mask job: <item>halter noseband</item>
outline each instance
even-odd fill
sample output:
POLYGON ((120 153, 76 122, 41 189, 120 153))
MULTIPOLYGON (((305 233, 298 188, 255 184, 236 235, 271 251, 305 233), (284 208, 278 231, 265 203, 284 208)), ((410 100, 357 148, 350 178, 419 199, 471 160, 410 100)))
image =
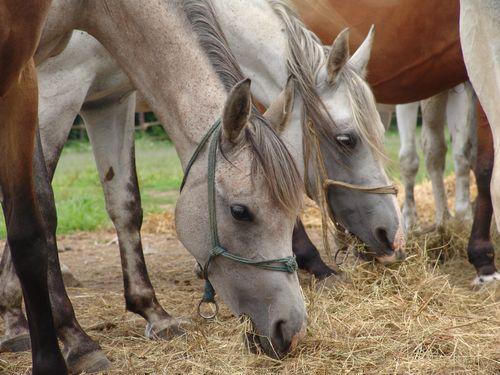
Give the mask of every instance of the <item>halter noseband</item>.
POLYGON ((325 179, 323 183, 323 188, 326 189, 330 186, 336 186, 344 188, 372 194, 390 194, 397 195, 398 191, 397 187, 393 184, 375 187, 368 187, 360 185, 352 184, 336 180, 329 179, 325 179))
POLYGON ((294 273, 299 268, 294 256, 287 257, 268 260, 257 260, 245 258, 228 252, 219 242, 216 217, 215 190, 216 156, 221 132, 221 121, 219 118, 200 141, 187 165, 181 185, 180 190, 182 191, 191 168, 206 144, 212 138, 209 146, 208 155, 208 170, 207 174, 208 190, 208 204, 211 247, 209 258, 203 267, 201 265, 203 279, 205 280, 205 287, 203 296, 198 305, 198 314, 205 319, 210 319, 215 317, 218 312, 218 306, 215 300, 215 291, 208 278, 208 269, 214 257, 221 256, 236 262, 250 265, 267 270, 294 273), (214 312, 210 314, 203 314, 201 310, 203 304, 213 304, 215 308, 214 312))

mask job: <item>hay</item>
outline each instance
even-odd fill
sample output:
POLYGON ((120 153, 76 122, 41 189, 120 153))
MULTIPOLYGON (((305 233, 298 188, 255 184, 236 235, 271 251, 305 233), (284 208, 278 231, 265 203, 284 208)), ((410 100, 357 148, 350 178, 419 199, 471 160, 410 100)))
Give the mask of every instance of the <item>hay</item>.
MULTIPOLYGON (((79 320, 100 343, 115 367, 108 374, 269 374, 273 373, 296 374, 364 373, 369 374, 498 374, 500 370, 500 310, 497 286, 474 291, 468 286, 475 273, 464 257, 464 244, 468 233, 450 226, 444 245, 431 242, 437 234, 433 233, 409 239, 409 259, 398 267, 387 268, 350 257, 342 267, 347 275, 347 282, 333 286, 316 285, 309 275, 299 274, 309 312, 307 337, 289 357, 282 361, 276 361, 262 355, 250 355, 242 339, 248 325, 232 316, 224 305, 216 321, 205 322, 196 317, 195 309, 202 289, 202 282, 194 278, 192 271, 193 261, 172 236, 173 223, 171 214, 153 216, 146 219, 144 240, 147 260, 160 302, 175 316, 188 315, 194 322, 186 336, 169 342, 151 342, 143 338, 144 323, 141 318, 124 311, 118 258, 116 252, 108 249, 112 232, 85 234, 63 238, 62 243, 71 243, 74 250, 60 255, 83 283, 84 289, 69 289, 79 320), (435 256, 440 252, 447 256, 435 256)), ((23 374, 29 367, 29 356, 25 354, 0 354, 0 374, 23 374)), ((314 207, 308 206, 304 220, 315 242, 321 244, 314 207)), ((432 203, 427 201, 419 204, 431 207, 432 203)))

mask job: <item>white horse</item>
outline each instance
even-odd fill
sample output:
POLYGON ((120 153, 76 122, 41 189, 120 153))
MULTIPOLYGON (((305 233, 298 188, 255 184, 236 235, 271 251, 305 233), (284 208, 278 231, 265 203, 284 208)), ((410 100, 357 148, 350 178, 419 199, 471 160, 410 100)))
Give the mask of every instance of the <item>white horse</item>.
MULTIPOLYGON (((67 38, 68 33, 75 28, 84 29, 101 41, 144 95, 165 126, 174 143, 182 165, 186 167, 198 143, 217 120, 222 119, 215 137, 210 143, 223 149, 224 157, 212 147, 210 153, 204 150, 196 158, 189 177, 176 206, 176 219, 179 238, 200 264, 205 265, 214 255, 211 249, 219 242, 228 249, 228 253, 252 260, 292 260, 292 231, 302 199, 302 177, 293 160, 302 161, 301 147, 287 149, 267 120, 260 116, 251 115, 250 82, 244 79, 235 86, 237 75, 230 66, 221 64, 216 67, 230 74, 234 88, 230 93, 226 91, 216 70, 202 50, 184 15, 176 4, 151 0, 62 1, 54 0, 38 52, 39 59, 52 55, 67 38), (217 219, 209 226, 209 211, 213 215, 217 209, 217 219), (214 239, 214 228, 218 228, 218 236, 214 239)), ((149 280, 142 278, 145 265, 141 250, 129 248, 130 244, 140 241, 141 211, 134 210, 139 192, 131 187, 136 182, 133 160, 129 151, 133 142, 133 129, 123 128, 133 114, 133 101, 118 101, 126 110, 126 118, 113 119, 102 96, 87 106, 90 118, 108 119, 106 126, 92 129, 95 153, 102 153, 102 162, 117 162, 101 166, 101 178, 108 180, 128 180, 129 188, 114 192, 110 196, 123 202, 112 213, 118 217, 117 226, 125 222, 132 226, 122 228, 124 236, 137 236, 121 246, 127 307, 140 313, 148 320, 148 332, 165 337, 179 332, 179 322, 166 313, 157 302, 149 280), (133 171, 125 176, 116 174, 123 170, 133 171), (125 148, 129 159, 120 159, 125 148)), ((295 347, 305 333, 306 315, 305 306, 296 274, 292 272, 279 272, 251 266, 228 259, 218 250, 219 257, 213 259, 207 272, 214 287, 235 314, 245 314, 251 317, 263 348, 268 354, 279 357, 295 347)), ((48 235, 51 244, 49 280, 55 325, 62 342, 68 366, 73 372, 96 371, 109 365, 98 345, 85 334, 77 322, 61 281, 55 244, 55 228, 53 224, 48 235)), ((288 91, 282 94, 269 114, 280 131, 292 131, 283 115, 290 96, 288 91)), ((88 77, 75 84, 84 86, 93 80, 88 77)), ((302 142, 299 123, 298 136, 289 141, 290 146, 297 139, 302 142)), ((293 264, 287 263, 286 271, 293 271, 293 264)), ((46 197, 40 197, 42 207, 46 197)))
MULTIPOLYGON (((124 278, 126 290, 127 307, 131 310, 144 315, 148 321, 148 332, 153 338, 165 331, 160 324, 155 324, 156 314, 164 310, 157 304, 149 279, 141 278, 145 270, 140 243, 140 223, 136 219, 140 209, 133 165, 132 140, 133 129, 124 125, 130 122, 133 100, 129 99, 124 100, 131 89, 128 82, 121 86, 119 76, 107 72, 102 76, 109 79, 105 83, 92 74, 78 83, 84 86, 74 88, 80 94, 78 107, 69 95, 62 94, 60 98, 75 115, 86 99, 90 99, 83 109, 87 126, 96 127, 90 130, 94 151, 102 163, 99 167, 100 176, 105 188, 111 194, 107 198, 107 207, 119 232, 121 253, 124 263, 130 267, 124 267, 124 278), (115 118, 109 106, 117 101, 128 117, 115 118), (102 91, 100 95, 89 95, 92 90, 96 92, 110 84, 119 86, 117 91, 102 91), (138 299, 150 305, 132 304, 138 299), (130 264, 143 265, 131 270, 130 264), (140 247, 131 248, 132 244, 140 247), (96 124, 103 124, 99 128, 96 124)), ((307 32, 300 24, 293 24, 301 33, 300 37, 307 42, 317 55, 315 63, 319 70, 311 72, 311 76, 297 77, 313 83, 314 87, 306 87, 313 94, 324 97, 328 108, 335 108, 335 112, 330 113, 339 126, 331 129, 331 122, 313 125, 334 132, 333 147, 328 147, 331 157, 342 155, 346 167, 361 165, 352 169, 358 171, 367 185, 389 183, 381 165, 373 154, 377 150, 375 146, 381 143, 380 121, 375 115, 373 98, 366 84, 362 81, 361 76, 368 61, 372 38, 371 35, 361 49, 349 59, 345 33, 335 42, 329 55, 311 34, 307 32), (358 102, 364 103, 363 107, 354 106, 346 99, 350 96, 358 102), (367 114, 359 113, 361 109, 368 110, 367 114), (352 153, 352 161, 348 158, 352 153)), ((173 123, 191 124, 197 130, 203 122, 199 120, 185 122, 179 117, 169 117, 167 111, 172 109, 167 103, 173 93, 162 88, 176 86, 166 83, 167 75, 163 64, 170 61, 172 57, 162 52, 161 56, 152 58, 149 48, 139 36, 132 32, 132 37, 120 35, 116 23, 120 16, 126 18, 125 14, 116 14, 114 8, 105 8, 104 13, 111 12, 114 16, 110 18, 101 13, 91 11, 90 26, 78 26, 88 29, 107 42, 107 48, 128 72, 135 86, 139 87, 163 123, 168 124, 167 129, 177 148, 179 147, 178 139, 186 133, 180 130, 173 123), (141 51, 141 57, 139 62, 134 61, 129 51, 141 51)), ((300 95, 295 95, 295 100, 291 99, 293 90, 289 84, 280 96, 280 100, 274 105, 267 99, 270 108, 268 117, 284 126, 284 134, 295 158, 301 161, 299 171, 303 166, 301 121, 303 109, 300 105, 300 95), (292 123, 285 127, 287 118, 292 123)), ((235 295, 228 295, 232 289, 221 285, 222 280, 216 288, 235 313, 246 313, 256 320, 257 329, 271 340, 275 354, 281 355, 291 348, 290 339, 295 345, 299 337, 295 329, 281 324, 278 331, 274 330, 272 320, 267 318, 268 323, 264 323, 257 315, 258 303, 247 312, 242 304, 236 308, 232 302, 235 295), (277 336, 283 337, 278 341, 277 336)), ((388 250, 376 255, 382 259, 391 259, 400 249, 402 242, 400 238, 398 210, 393 197, 376 196, 377 206, 381 209, 387 205, 387 212, 382 216, 388 218, 390 226, 376 231, 382 245, 387 246, 388 250), (394 240, 394 247, 388 240, 394 240)), ((283 34, 278 45, 265 45, 270 57, 281 56, 281 64, 273 69, 274 78, 273 87, 285 86, 287 75, 286 71, 288 44, 287 38, 283 34)), ((177 226, 182 240, 190 250, 199 247, 190 241, 206 241, 203 233, 196 224, 198 219, 178 219, 177 226)), ((71 29, 71 17, 67 17, 68 10, 56 5, 54 9, 56 24, 49 22, 44 37, 48 40, 54 39, 55 30, 60 30, 61 26, 56 22, 62 22, 65 29, 71 29)), ((146 8, 128 2, 119 8, 130 14, 140 13, 144 18, 151 14, 152 5, 148 3, 146 8)), ((186 104, 182 100, 179 104, 182 109, 193 100, 199 100, 204 103, 203 98, 186 91, 182 84, 182 90, 176 90, 186 96, 186 104)), ((278 18, 268 3, 256 1, 255 9, 266 5, 270 17, 278 18)), ((226 79, 238 75, 236 70, 222 69, 222 76, 226 79)), ((257 36, 256 31, 263 31, 257 23, 248 34, 250 42, 257 36)), ((78 340, 64 343, 70 350, 75 350, 74 346, 80 347, 78 340)), ((249 209, 245 207, 238 207, 233 215, 247 214, 249 209)), ((206 253, 206 246, 201 246, 194 255, 198 258, 206 253)), ((361 195, 357 202, 369 202, 369 194, 356 193, 361 195)), ((269 216, 283 228, 286 221, 279 220, 275 214, 269 216)), ((283 23, 273 22, 273 27, 283 30, 283 23)), ((151 27, 163 30, 161 23, 154 23, 151 27)), ((183 165, 186 165, 186 159, 178 148, 183 165)), ((246 14, 248 6, 239 9, 240 14, 246 14)), ((168 44, 162 47, 155 44, 155 48, 169 50, 168 44)), ((182 193, 179 204, 186 204, 183 198, 187 193, 182 193)), ((271 354, 271 349, 263 341, 262 346, 271 354)), ((193 170, 199 170, 203 164, 197 162, 193 170)), ((128 27, 137 27, 141 23, 137 21, 128 27)), ((51 46, 58 46, 62 40, 56 40, 51 46)), ((219 262, 215 262, 213 270, 218 270, 219 262)), ((39 54, 49 54, 43 47, 39 54)), ((267 59, 258 61, 266 67, 267 59)), ((216 271, 212 278, 217 282, 218 275, 216 271)), ((198 194, 197 199, 203 198, 206 194, 198 194)), ((215 51, 207 46, 209 54, 215 51)), ((278 180, 287 180, 282 177, 273 177, 278 180)), ((196 188, 201 189, 205 186, 197 184, 196 188)), ((188 180, 187 188, 194 181, 188 180)), ((56 136, 55 132, 50 132, 49 136, 56 136)), ((159 11, 159 15, 165 16, 163 11, 159 11)), ((276 152, 281 152, 275 144, 276 152)), ((307 169, 311 174, 315 169, 307 169)), ((195 90, 194 84, 189 90, 195 90)), ((221 56, 220 51, 214 54, 221 56)), ((379 222, 382 215, 377 216, 379 222)), ((199 203, 198 207, 206 206, 199 203)), ((300 302, 295 308, 300 308, 300 302)), ((283 308, 291 307, 286 304, 283 308)), ((200 263, 206 262, 202 258, 200 263)), ((229 241, 228 236, 223 236, 229 241)))
POLYGON ((497 226, 500 230, 500 191, 498 187, 500 183, 500 158, 499 145, 500 133, 500 110, 499 106, 500 100, 500 2, 493 0, 460 0, 460 34, 462 47, 467 70, 470 79, 489 121, 493 133, 495 151, 495 160, 491 186, 491 193, 497 226))
POLYGON ((462 218, 471 219, 470 190, 470 174, 474 144, 474 129, 475 109, 473 92, 469 84, 465 83, 421 102, 411 103, 396 106, 397 123, 401 142, 399 154, 399 159, 403 183, 405 188, 405 198, 403 206, 403 218, 406 230, 410 230, 416 226, 417 216, 414 194, 415 179, 419 166, 419 158, 417 152, 416 132, 417 114, 420 105, 422 112, 422 146, 428 174, 431 180, 436 208, 436 223, 439 227, 451 216, 447 204, 447 198, 443 181, 447 146, 444 131, 445 121, 451 133, 452 152, 456 177, 455 208, 455 215, 462 218))

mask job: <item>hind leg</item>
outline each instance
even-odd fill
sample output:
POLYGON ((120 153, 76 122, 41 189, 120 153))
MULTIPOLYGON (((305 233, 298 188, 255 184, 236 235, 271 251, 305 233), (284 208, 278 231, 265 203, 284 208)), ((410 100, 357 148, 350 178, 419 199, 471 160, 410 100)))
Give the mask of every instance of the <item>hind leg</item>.
POLYGON ((418 171, 419 165, 419 159, 416 148, 416 132, 417 118, 419 102, 396 106, 397 123, 400 137, 401 145, 399 153, 399 160, 403 182, 405 190, 405 198, 402 211, 404 227, 407 232, 411 230, 416 226, 417 220, 417 214, 414 195, 415 177, 418 171))
POLYGON ((47 245, 44 233, 44 228, 34 193, 34 184, 32 172, 33 144, 38 113, 36 73, 32 60, 21 74, 20 78, 0 101, 0 117, 4 123, 0 127, 0 185, 2 189, 4 211, 8 234, 7 238, 11 248, 12 260, 22 287, 29 324, 33 363, 33 374, 66 374, 66 366, 59 350, 54 327, 47 285, 47 245))
MULTIPOLYGON (((478 152, 476 168, 480 167, 481 161, 480 157, 483 152, 481 135, 479 131, 482 127, 485 135, 488 120, 492 134, 489 141, 489 159, 494 158, 493 170, 491 176, 490 192, 493 204, 497 228, 500 229, 500 177, 500 112, 497 107, 500 100, 500 52, 498 48, 500 44, 500 36, 498 32, 500 25, 497 13, 498 9, 496 0, 473 1, 469 0, 461 0, 460 25, 460 34, 463 53, 470 79, 481 103, 484 114, 478 107, 478 152)), ((479 250, 477 254, 478 258, 477 262, 472 260, 479 274, 487 274, 488 278, 484 277, 482 281, 489 281, 500 278, 495 266, 494 257, 494 250, 489 239, 489 229, 486 225, 486 213, 484 217, 485 222, 479 226, 481 231, 477 247, 479 250)), ((480 208, 476 207, 475 218, 479 213, 480 208)), ((488 196, 484 190, 483 195, 488 196)), ((476 235, 473 231, 472 236, 476 235)))
POLYGON ((480 105, 478 103, 477 120, 477 140, 478 146, 477 161, 474 168, 478 191, 478 195, 475 208, 473 224, 467 250, 469 262, 476 268, 477 276, 472 284, 478 285, 495 279, 500 280, 500 275, 497 271, 495 264, 495 256, 493 244, 490 237, 491 223, 493 209, 490 192, 490 184, 492 175, 494 154, 492 136, 488 121, 480 105))
POLYGON ((470 201, 470 174, 471 166, 470 162, 472 149, 472 144, 471 129, 473 129, 474 109, 472 89, 468 83, 464 83, 449 91, 447 107, 447 122, 451 135, 455 175, 456 179, 455 184, 456 188, 455 197, 455 214, 457 218, 463 218, 470 219, 472 215, 470 201))
POLYGON ((448 92, 444 92, 421 102, 423 123, 422 130, 422 144, 425 157, 427 171, 432 183, 434 199, 436 206, 436 223, 438 227, 443 226, 446 220, 450 218, 450 214, 448 209, 446 193, 444 183, 444 174, 447 148, 444 133, 445 112, 448 92))
POLYGON ((134 125, 135 93, 117 103, 107 103, 85 108, 82 112, 93 148, 102 186, 104 190, 107 211, 117 231, 122 265, 125 298, 127 310, 140 315, 147 321, 146 336, 152 339, 159 338, 168 338, 181 333, 179 322, 168 314, 159 303, 149 277, 143 253, 140 231, 142 224, 142 210, 135 165, 134 144, 134 125))

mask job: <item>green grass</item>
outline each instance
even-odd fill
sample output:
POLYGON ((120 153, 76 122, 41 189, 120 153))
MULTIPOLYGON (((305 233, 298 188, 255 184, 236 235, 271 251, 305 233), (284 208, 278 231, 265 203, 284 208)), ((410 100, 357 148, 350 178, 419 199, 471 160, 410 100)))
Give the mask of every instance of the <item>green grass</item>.
MULTIPOLYGON (((90 231, 101 228, 110 228, 112 224, 106 213, 103 194, 89 143, 84 141, 70 141, 66 146, 61 157, 54 179, 53 184, 58 215, 58 234, 66 234, 77 231, 90 231)), ((173 145, 168 141, 158 141, 146 136, 137 140, 136 149, 137 167, 144 214, 158 212, 166 207, 174 204, 182 177, 182 170, 173 145)), ((388 165, 389 176, 395 180, 400 180, 400 176, 398 164, 399 137, 395 129, 387 132, 386 141, 386 150, 392 161, 388 165)), ((422 156, 416 181, 421 182, 427 177, 422 156)), ((0 238, 5 238, 5 228, 2 215, 0 215, 0 238)), ((446 174, 451 173, 453 168, 449 154, 447 158, 446 174)))
MULTIPOLYGON (((89 143, 72 141, 64 149, 54 177, 53 185, 58 216, 58 234, 65 234, 77 231, 91 231, 96 229, 112 227, 112 224, 106 213, 103 193, 89 143)), ((160 141, 152 140, 147 138, 137 139, 136 146, 136 159, 143 209, 145 214, 162 211, 166 206, 174 204, 182 177, 182 170, 173 145, 168 141, 160 141)), ((5 226, 1 215, 0 230, 0 238, 5 238, 5 226)))
MULTIPOLYGON (((386 133, 385 142, 385 146, 387 155, 390 159, 390 161, 387 165, 387 170, 390 178, 396 181, 401 181, 401 176, 399 167, 398 156, 400 145, 399 135, 396 129, 391 127, 391 129, 386 133)), ((427 174, 425 166, 425 162, 420 145, 420 141, 421 127, 417 127, 417 147, 420 163, 418 172, 416 178, 416 183, 420 183, 427 179, 427 174)), ((447 128, 445 128, 448 151, 446 158, 445 175, 447 176, 453 172, 453 162, 451 154, 451 147, 449 134, 447 128)))

